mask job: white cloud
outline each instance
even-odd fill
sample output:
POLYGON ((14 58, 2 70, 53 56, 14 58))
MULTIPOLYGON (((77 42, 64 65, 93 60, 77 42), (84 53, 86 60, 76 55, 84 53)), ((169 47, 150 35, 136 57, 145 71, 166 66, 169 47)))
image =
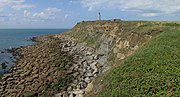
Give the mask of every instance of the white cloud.
POLYGON ((18 10, 25 9, 32 8, 36 7, 34 5, 22 4, 18 4, 11 7, 14 8, 12 9, 18 10))
POLYGON ((11 17, 15 15, 8 13, 10 14, 1 14, 0 17, 11 17))
POLYGON ((30 16, 31 12, 30 12, 26 10, 24 10, 24 17, 26 17, 30 16))
POLYGON ((26 1, 24 0, 13 0, 13 2, 18 3, 22 3, 26 1))
POLYGON ((43 11, 50 15, 54 15, 56 13, 61 11, 62 10, 55 7, 49 7, 43 11))
POLYGON ((158 14, 156 13, 142 13, 141 16, 147 17, 151 17, 158 16, 158 14))
POLYGON ((35 12, 33 13, 26 10, 24 10, 24 17, 25 17, 34 21, 35 20, 52 20, 56 18, 56 14, 62 10, 54 7, 49 7, 39 12, 35 12))
POLYGON ((46 16, 44 12, 41 12, 37 13, 37 12, 33 14, 33 17, 42 18, 46 16))
POLYGON ((17 10, 26 9, 27 8, 31 8, 35 7, 35 5, 27 4, 25 4, 25 0, 0 0, 0 9, 2 10, 7 7, 17 10))
POLYGON ((81 0, 81 3, 83 7, 87 7, 89 11, 90 11, 98 9, 116 9, 122 11, 134 11, 141 15, 142 16, 149 16, 147 17, 154 16, 168 14, 168 15, 173 14, 177 15, 180 10, 180 0, 81 0))
POLYGON ((15 12, 14 14, 10 13, 1 13, 0 16, 0 20, 1 22, 14 21, 17 19, 16 16, 15 12))
POLYGON ((12 3, 12 0, 0 0, 0 8, 3 8, 9 4, 12 3))
POLYGON ((64 18, 67 19, 69 16, 69 14, 65 14, 64 18))

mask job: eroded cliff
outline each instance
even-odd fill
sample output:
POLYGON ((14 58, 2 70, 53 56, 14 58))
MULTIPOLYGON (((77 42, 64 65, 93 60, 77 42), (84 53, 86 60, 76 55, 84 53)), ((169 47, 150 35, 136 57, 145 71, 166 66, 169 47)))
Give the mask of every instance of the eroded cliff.
POLYGON ((133 54, 137 49, 141 47, 147 42, 155 36, 164 30, 160 23, 156 22, 145 22, 141 21, 137 22, 121 21, 113 21, 110 20, 106 21, 94 21, 80 22, 73 28, 69 32, 61 34, 51 35, 39 37, 34 39, 40 43, 38 44, 21 48, 19 48, 15 51, 20 55, 20 58, 15 66, 12 70, 11 74, 4 75, 0 84, 1 86, 0 94, 3 96, 33 96, 57 96, 59 97, 63 96, 68 97, 80 97, 93 91, 94 86, 97 86, 93 82, 99 75, 105 72, 122 60, 133 54))

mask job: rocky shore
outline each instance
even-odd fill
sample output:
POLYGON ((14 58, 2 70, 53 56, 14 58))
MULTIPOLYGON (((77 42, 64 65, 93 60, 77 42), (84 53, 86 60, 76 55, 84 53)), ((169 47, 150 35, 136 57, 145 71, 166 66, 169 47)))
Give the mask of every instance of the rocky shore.
POLYGON ((14 53, 18 54, 20 58, 17 62, 15 66, 10 74, 5 74, 0 83, 0 95, 3 97, 17 97, 22 96, 29 97, 40 96, 49 97, 53 96, 60 97, 83 97, 84 94, 91 91, 93 87, 92 81, 97 75, 103 71, 102 67, 105 60, 101 59, 101 55, 96 54, 94 49, 86 46, 83 44, 77 44, 72 37, 63 35, 51 35, 47 36, 44 36, 34 39, 39 42, 39 44, 23 47, 16 49, 14 53))
POLYGON ((3 97, 82 97, 92 92, 93 95, 97 95, 97 93, 104 87, 100 85, 102 83, 101 79, 97 81, 95 79, 101 74, 108 70, 110 67, 120 63, 123 60, 134 53, 140 47, 141 47, 153 37, 164 30, 161 28, 156 29, 154 28, 150 28, 144 32, 140 32, 139 28, 143 29, 145 25, 143 22, 139 22, 113 21, 90 21, 88 22, 82 22, 78 23, 75 27, 66 33, 60 34, 50 35, 33 38, 32 40, 38 42, 38 44, 23 47, 15 49, 14 53, 19 55, 19 59, 16 64, 12 69, 12 73, 4 75, 0 81, 0 95, 3 97))

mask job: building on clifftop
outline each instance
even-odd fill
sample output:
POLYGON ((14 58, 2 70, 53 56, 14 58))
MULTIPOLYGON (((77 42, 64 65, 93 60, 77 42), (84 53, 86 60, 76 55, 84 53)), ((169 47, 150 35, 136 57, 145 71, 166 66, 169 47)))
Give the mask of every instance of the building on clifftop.
POLYGON ((99 11, 98 16, 98 20, 101 20, 101 13, 99 11))

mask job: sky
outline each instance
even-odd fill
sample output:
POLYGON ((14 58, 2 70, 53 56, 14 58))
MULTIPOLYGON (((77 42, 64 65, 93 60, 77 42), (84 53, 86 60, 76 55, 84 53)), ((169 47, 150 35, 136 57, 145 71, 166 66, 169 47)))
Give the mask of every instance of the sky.
POLYGON ((115 19, 130 20, 151 20, 174 21, 180 21, 180 0, 0 0, 0 28, 71 28, 78 22, 82 21, 97 20, 98 12, 100 12, 103 20, 115 19))

